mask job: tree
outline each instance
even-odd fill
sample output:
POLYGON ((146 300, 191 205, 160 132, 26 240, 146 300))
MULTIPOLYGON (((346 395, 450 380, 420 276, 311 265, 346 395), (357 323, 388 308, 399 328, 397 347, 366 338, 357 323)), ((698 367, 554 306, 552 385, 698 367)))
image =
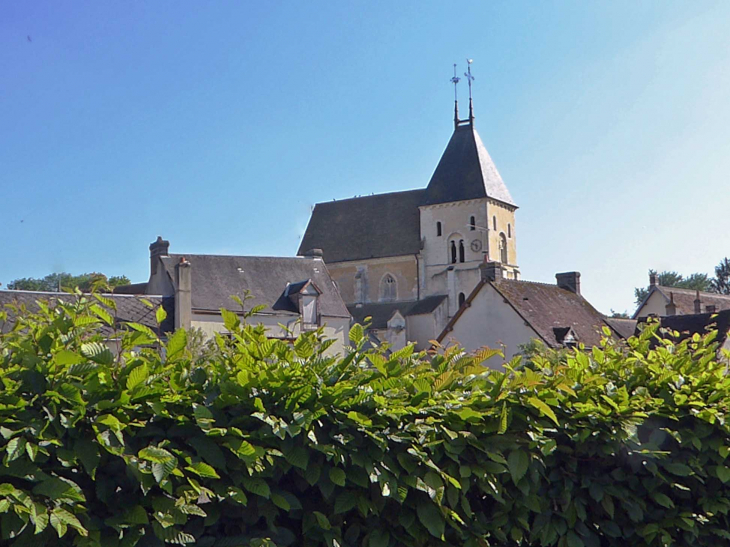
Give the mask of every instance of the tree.
MULTIPOLYGON (((685 278, 683 275, 675 271, 664 271, 660 273, 650 269, 648 275, 657 275, 657 282, 659 286, 680 288, 694 290, 698 290, 702 292, 715 292, 714 284, 707 274, 701 273, 694 273, 685 278)), ((637 306, 649 295, 649 288, 639 287, 635 289, 635 299, 637 306)))
POLYGON ((53 273, 41 278, 20 278, 13 281, 8 284, 7 288, 11 290, 41 291, 50 292, 59 292, 65 289, 75 289, 77 288, 83 292, 90 292, 95 284, 106 285, 113 288, 118 286, 127 285, 131 283, 125 275, 108 277, 101 273, 86 273, 74 276, 75 275, 63 272, 61 273, 53 273))
POLYGON ((711 280, 715 292, 722 294, 730 294, 730 261, 726 256, 715 268, 715 278, 711 280))

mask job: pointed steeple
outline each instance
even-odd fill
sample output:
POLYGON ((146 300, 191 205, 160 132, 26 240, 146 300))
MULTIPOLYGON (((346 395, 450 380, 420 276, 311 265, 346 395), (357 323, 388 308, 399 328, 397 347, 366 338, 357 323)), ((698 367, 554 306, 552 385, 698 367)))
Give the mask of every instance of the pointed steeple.
MULTIPOLYGON (((489 197, 516 208, 517 207, 475 128, 471 87, 473 79, 470 68, 472 60, 467 58, 468 68, 465 74, 469 84, 469 118, 465 120, 458 120, 458 105, 455 110, 455 127, 454 132, 433 174, 426 191, 426 205, 489 197)), ((456 68, 455 74, 451 81, 456 85, 460 79, 456 75, 456 68)))
POLYGON ((465 124, 457 126, 433 174, 426 191, 426 204, 444 203, 489 197, 512 206, 517 207, 474 126, 465 124))

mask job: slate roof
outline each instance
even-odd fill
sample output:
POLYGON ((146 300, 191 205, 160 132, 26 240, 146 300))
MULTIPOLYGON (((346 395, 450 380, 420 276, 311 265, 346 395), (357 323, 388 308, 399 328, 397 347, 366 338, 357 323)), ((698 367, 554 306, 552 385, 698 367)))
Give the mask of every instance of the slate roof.
MULTIPOLYGON (((697 290, 685 289, 657 285, 650 288, 649 293, 637 310, 634 317, 637 318, 644 304, 654 291, 658 291, 664 298, 666 303, 670 303, 670 293, 674 295, 674 302, 677 308, 676 315, 682 315, 695 314, 694 302, 697 294, 697 290)), ((714 305, 717 312, 724 310, 730 309, 730 295, 724 295, 715 293, 699 292, 701 307, 701 311, 705 312, 708 305, 714 305)))
MULTIPOLYGON (((136 322, 147 326, 160 333, 172 332, 174 328, 174 297, 124 295, 116 294, 106 294, 102 296, 114 300, 116 304, 116 310, 108 309, 90 295, 83 295, 82 298, 86 298, 105 307, 115 319, 116 326, 120 327, 124 322, 136 322), (161 304, 167 313, 167 319, 158 327, 155 314, 157 309, 161 304), (142 300, 150 302, 152 307, 146 305, 142 300)), ((37 301, 45 301, 52 304, 59 300, 70 302, 74 301, 78 296, 72 294, 62 293, 27 291, 5 291, 0 291, 0 308, 25 305, 30 311, 38 311, 37 301)), ((101 335, 110 336, 114 333, 112 328, 104 324, 100 329, 101 335)), ((5 330, 12 327, 12 311, 8 323, 0 327, 5 330)))
POLYGON ((172 282, 176 283, 175 267, 183 257, 190 263, 192 288, 192 310, 219 311, 221 307, 238 312, 239 306, 231 298, 232 294, 243 298, 244 290, 249 290, 253 298, 245 302, 246 309, 259 305, 267 306, 261 313, 298 313, 292 301, 284 295, 288 283, 306 282, 311 279, 321 293, 318 302, 319 314, 332 317, 350 317, 347 309, 322 259, 301 257, 267 257, 179 254, 160 257, 172 282))
POLYGON ((297 254, 301 255, 314 248, 322 249, 325 262, 339 262, 415 254, 420 251, 420 226, 419 207, 424 200, 425 189, 389 193, 316 204, 297 254))
MULTIPOLYGON (((702 335, 706 334, 708 329, 712 327, 718 329, 718 336, 716 340, 721 346, 726 341, 730 327, 730 310, 726 310, 716 313, 690 314, 684 315, 666 316, 660 318, 660 328, 657 333, 660 337, 670 339, 677 342, 681 341, 691 336, 696 333, 702 335), (680 332, 679 339, 669 336, 667 329, 680 332)), ((644 318, 640 323, 646 322, 644 318)))
MULTIPOLYGON (((617 335, 621 335, 605 319, 603 315, 594 308, 580 295, 554 285, 519 280, 501 279, 494 282, 481 281, 467 299, 470 304, 486 284, 492 285, 512 307, 549 347, 556 348, 561 347, 560 341, 572 329, 577 338, 576 342, 591 346, 597 345, 603 335, 602 328, 607 325, 617 335)), ((446 337, 468 306, 462 306, 438 337, 439 342, 446 337)))
POLYGON ((455 130, 434 172, 427 188, 426 199, 424 203, 428 205, 488 197, 516 207, 514 201, 473 125, 459 125, 455 130))
POLYGON ((447 298, 446 295, 435 295, 416 301, 384 303, 386 302, 347 305, 354 322, 362 324, 367 316, 372 318, 371 329, 383 329, 387 328, 387 323, 392 317, 396 311, 399 311, 404 317, 431 313, 447 298))
POLYGON ((147 289, 148 283, 143 281, 142 283, 138 283, 125 285, 114 287, 112 292, 115 294, 133 294, 140 295, 145 294, 147 289))

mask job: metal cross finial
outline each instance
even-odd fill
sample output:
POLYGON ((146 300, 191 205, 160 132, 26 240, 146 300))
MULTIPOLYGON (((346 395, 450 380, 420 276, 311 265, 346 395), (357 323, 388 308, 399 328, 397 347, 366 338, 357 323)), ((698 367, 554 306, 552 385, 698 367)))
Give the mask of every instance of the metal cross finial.
POLYGON ((456 74, 456 70, 457 64, 453 64, 454 70, 454 75, 451 79, 450 81, 454 84, 455 88, 455 100, 457 100, 457 84, 459 83, 460 79, 456 74))
POLYGON ((473 59, 467 59, 468 68, 466 73, 464 73, 464 75, 467 79, 469 88, 469 96, 471 100, 472 94, 472 82, 474 81, 474 77, 471 75, 470 66, 473 61, 473 59))
POLYGON ((463 74, 467 78, 469 90, 469 120, 473 125, 473 120, 474 118, 473 114, 472 91, 472 82, 475 80, 471 73, 470 67, 474 59, 467 59, 467 67, 468 65, 467 72, 463 74))

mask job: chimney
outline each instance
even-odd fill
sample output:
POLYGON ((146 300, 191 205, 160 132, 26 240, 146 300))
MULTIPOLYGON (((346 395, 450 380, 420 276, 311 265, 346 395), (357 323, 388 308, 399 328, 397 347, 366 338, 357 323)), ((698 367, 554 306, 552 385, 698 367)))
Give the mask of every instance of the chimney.
POLYGON ((702 313, 702 309, 699 291, 698 289, 696 292, 696 297, 694 301, 694 314, 698 314, 702 313))
POLYGON ((169 241, 163 240, 161 236, 158 236, 155 242, 149 245, 150 254, 151 274, 153 275, 157 273, 158 257, 165 256, 169 256, 169 241))
POLYGON ((480 264, 479 268, 481 277, 481 281, 485 282, 489 281, 492 282, 497 281, 503 279, 504 275, 502 264, 499 262, 493 261, 495 262, 487 262, 480 264))
POLYGON ((668 316, 672 316, 676 315, 676 305, 674 301, 674 296, 673 292, 670 292, 670 301, 666 306, 666 315, 668 316))
POLYGON ((649 282, 650 287, 653 287, 658 285, 658 277, 656 272, 652 270, 650 270, 649 277, 649 282))
POLYGON ((323 250, 319 248, 313 248, 306 251, 303 255, 304 257, 313 258, 318 258, 322 259, 323 257, 323 250))
POLYGON ((558 273, 555 275, 558 287, 572 292, 579 295, 581 294, 580 289, 580 278, 581 274, 578 272, 567 272, 563 273, 558 273))
POLYGON ((176 277, 177 285, 175 293, 175 329, 181 328, 188 329, 191 327, 192 312, 192 301, 191 264, 182 256, 180 261, 176 266, 176 277))
POLYGON ((707 305, 706 308, 706 313, 715 313, 716 311, 716 305, 707 305))

